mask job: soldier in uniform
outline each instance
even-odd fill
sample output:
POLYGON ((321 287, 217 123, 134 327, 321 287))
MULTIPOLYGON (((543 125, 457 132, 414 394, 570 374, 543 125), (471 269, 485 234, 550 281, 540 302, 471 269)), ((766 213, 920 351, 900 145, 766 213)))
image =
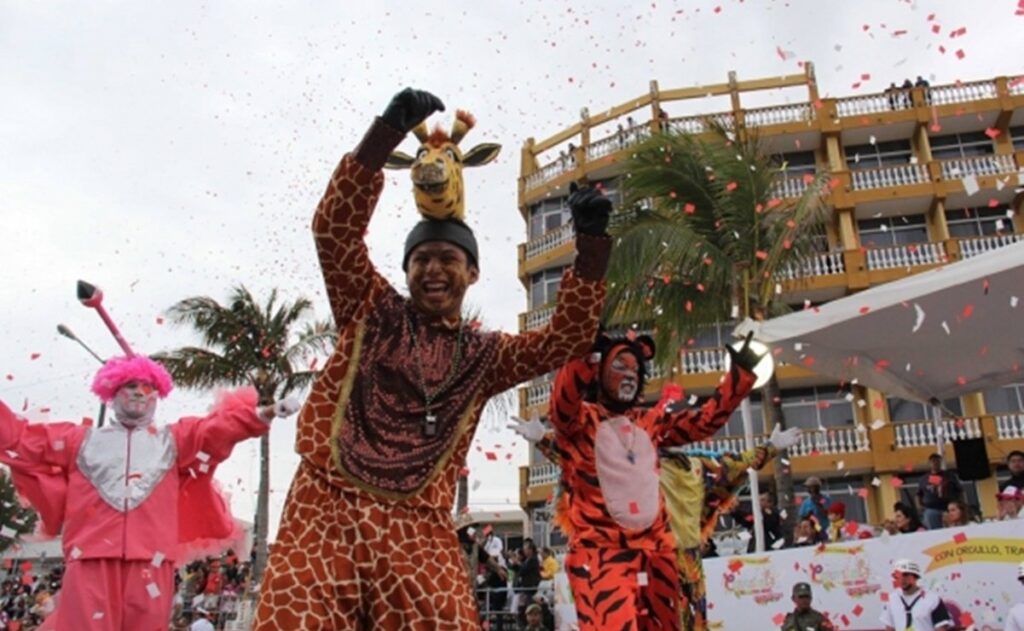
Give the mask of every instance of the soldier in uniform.
POLYGON ((781 627, 781 631, 834 631, 835 627, 825 616, 811 607, 812 599, 812 592, 811 587, 808 583, 803 582, 794 584, 792 592, 792 599, 796 609, 787 615, 781 627))

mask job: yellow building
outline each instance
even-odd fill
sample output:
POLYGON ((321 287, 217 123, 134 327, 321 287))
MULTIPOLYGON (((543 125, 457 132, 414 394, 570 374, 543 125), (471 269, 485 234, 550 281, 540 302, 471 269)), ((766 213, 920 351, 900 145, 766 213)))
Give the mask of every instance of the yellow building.
MULTIPOLYGON (((518 249, 519 276, 528 292, 527 310, 519 316, 520 331, 546 324, 563 269, 574 257, 573 235, 565 202, 571 180, 601 181, 607 195, 620 198, 618 180, 631 147, 665 128, 701 134, 709 117, 737 130, 755 130, 778 160, 777 197, 798 197, 814 172, 832 175, 826 243, 820 253, 785 271, 778 279, 783 296, 792 305, 817 304, 1024 239, 1024 78, 1007 77, 838 98, 820 97, 811 63, 802 75, 739 81, 733 72, 723 84, 664 90, 652 80, 649 92, 593 116, 584 108, 579 121, 543 141, 528 139, 522 149, 518 199, 528 238, 518 249), (793 103, 752 108, 742 104, 784 91, 793 103), (715 100, 730 104, 717 111, 707 103, 715 100), (671 110, 697 111, 695 115, 671 116, 671 110)), ((877 524, 901 496, 909 500, 936 442, 935 430, 921 405, 857 386, 843 387, 800 366, 779 366, 787 425, 804 427, 803 441, 790 452, 795 481, 814 475, 824 478, 827 494, 846 503, 848 518, 877 524)), ((944 403, 955 415, 942 421, 947 440, 984 437, 992 471, 1003 476, 1006 453, 1024 447, 1024 382, 944 403)), ((687 344, 670 374, 655 374, 647 389, 653 399, 668 380, 682 385, 688 393, 708 394, 719 381, 732 322, 709 328, 687 344)), ((557 469, 534 450, 529 465, 520 471, 520 500, 537 540, 546 541, 557 469)), ((524 385, 519 392, 520 416, 546 416, 552 375, 524 385)), ((988 515, 995 513, 995 476, 966 486, 968 499, 988 515)), ((744 446, 739 414, 705 448, 735 451, 744 446)), ((765 441, 771 429, 761 421, 759 400, 754 399, 756 441, 765 441)), ((946 458, 953 464, 953 447, 946 447, 946 458)))

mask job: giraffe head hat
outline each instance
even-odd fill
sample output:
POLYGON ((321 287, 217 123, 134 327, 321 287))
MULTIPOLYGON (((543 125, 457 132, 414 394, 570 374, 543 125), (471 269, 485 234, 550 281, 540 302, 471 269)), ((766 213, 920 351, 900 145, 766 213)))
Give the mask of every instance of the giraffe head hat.
POLYGON ((463 168, 483 165, 495 160, 502 146, 494 143, 481 143, 463 153, 458 144, 475 124, 475 118, 468 112, 459 110, 450 132, 446 132, 438 125, 430 132, 425 121, 412 130, 421 144, 414 157, 399 151, 392 152, 384 167, 392 169, 410 169, 415 201, 419 212, 428 219, 441 220, 455 219, 465 221, 465 202, 463 168))

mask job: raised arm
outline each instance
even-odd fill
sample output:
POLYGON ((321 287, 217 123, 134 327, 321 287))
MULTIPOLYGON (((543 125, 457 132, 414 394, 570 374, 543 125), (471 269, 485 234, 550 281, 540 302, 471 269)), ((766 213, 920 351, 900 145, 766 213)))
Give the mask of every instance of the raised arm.
POLYGON ((385 282, 370 262, 364 236, 383 187, 383 167, 392 150, 401 142, 407 132, 433 112, 444 107, 437 98, 425 92, 406 89, 395 96, 381 117, 376 119, 354 152, 345 155, 334 172, 313 218, 312 229, 328 297, 337 328, 343 328, 354 315, 357 307, 364 302, 374 282, 385 282))
POLYGON ((750 348, 752 334, 748 334, 743 344, 738 348, 726 347, 730 360, 730 369, 719 386, 706 403, 698 411, 689 408, 679 409, 673 405, 666 406, 665 410, 657 421, 659 437, 663 446, 679 446, 708 438, 726 424, 731 414, 751 390, 756 379, 753 370, 765 355, 750 348))
MULTIPOLYGON (((172 427, 178 446, 178 465, 180 469, 199 468, 192 474, 205 473, 212 467, 228 458, 235 444, 244 440, 260 436, 268 431, 276 410, 272 407, 257 408, 258 395, 253 388, 244 388, 221 395, 210 414, 202 418, 191 417, 182 419, 172 427)), ((292 404, 288 408, 293 411, 299 406, 292 404)))
POLYGON ((65 470, 69 467, 77 441, 77 435, 84 430, 83 426, 67 422, 55 423, 31 423, 17 416, 0 400, 0 451, 9 453, 9 464, 23 463, 33 465, 55 466, 65 470))
POLYGON ((574 359, 559 370, 555 378, 550 400, 549 413, 549 422, 557 434, 570 435, 578 430, 578 418, 587 388, 596 380, 599 364, 588 359, 574 359))
POLYGON ((734 364, 722 383, 703 405, 697 409, 672 405, 667 406, 657 422, 660 444, 664 446, 681 446, 709 438, 728 422, 729 417, 751 390, 755 379, 753 373, 738 367, 734 364))
POLYGON ((604 279, 613 240, 606 234, 612 203, 598 191, 588 187, 578 188, 573 183, 568 203, 572 212, 577 254, 574 264, 563 276, 558 295, 558 302, 550 322, 541 329, 516 335, 503 336, 499 346, 497 358, 488 381, 488 396, 496 394, 528 379, 547 373, 584 354, 595 339, 605 295, 604 279))

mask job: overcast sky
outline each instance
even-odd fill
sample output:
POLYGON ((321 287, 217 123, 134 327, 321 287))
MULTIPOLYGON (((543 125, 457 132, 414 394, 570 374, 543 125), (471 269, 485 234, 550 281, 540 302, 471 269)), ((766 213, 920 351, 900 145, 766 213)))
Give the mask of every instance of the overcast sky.
MULTIPOLYGON (((448 126, 455 107, 473 111, 479 123, 463 143, 498 142, 505 147, 496 163, 468 172, 467 213, 481 243, 482 280, 468 294, 490 328, 513 330, 526 298, 516 275, 516 244, 525 240, 525 227, 515 207, 520 148, 527 137, 545 138, 575 121, 582 105, 595 113, 646 93, 653 78, 665 89, 724 82, 732 69, 743 79, 800 73, 800 60, 814 61, 822 96, 871 93, 923 73, 934 85, 1024 73, 1022 27, 1016 0, 913 2, 894 0, 829 1, 569 2, 523 0, 514 2, 0 2, 0 276, 4 298, 0 317, 0 400, 37 418, 72 420, 95 415, 97 404, 86 388, 97 365, 54 330, 63 321, 104 356, 118 351, 99 319, 74 300, 75 279, 87 279, 105 289, 107 306, 138 351, 153 352, 195 342, 189 332, 160 322, 165 308, 183 297, 205 294, 223 300, 233 284, 244 283, 260 297, 276 286, 288 300, 303 294, 313 299, 319 317, 329 316, 309 229, 311 214, 332 169, 398 89, 408 85, 430 90, 445 100, 450 112, 437 118, 448 126)), ((525 447, 505 433, 502 418, 482 423, 469 462, 474 506, 517 502, 518 466, 526 461, 525 447)), ((399 269, 401 241, 416 219, 407 172, 392 173, 368 234, 373 260, 402 291, 406 288, 399 269)), ((242 445, 218 472, 238 517, 251 520, 257 483, 257 442, 242 445)), ((272 523, 274 530, 297 459, 293 450, 294 420, 273 427, 272 523)), ((213 397, 176 391, 157 411, 162 422, 204 411, 213 397)), ((804 90, 761 96, 777 103, 801 101, 804 90)), ((722 110, 720 100, 697 110, 722 110)))

